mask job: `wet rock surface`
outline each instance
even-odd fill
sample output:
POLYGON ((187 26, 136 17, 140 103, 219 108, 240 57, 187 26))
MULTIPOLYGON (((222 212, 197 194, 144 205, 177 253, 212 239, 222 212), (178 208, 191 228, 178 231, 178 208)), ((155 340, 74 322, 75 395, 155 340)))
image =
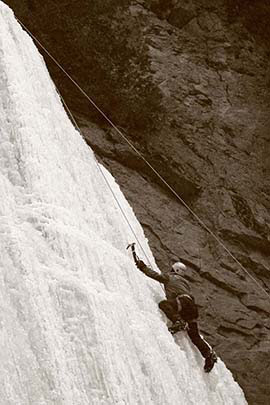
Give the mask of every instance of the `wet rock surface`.
POLYGON ((6 2, 67 71, 94 100, 149 162, 163 177, 239 262, 238 264, 217 241, 161 182, 145 163, 110 126, 51 61, 46 57, 52 77, 78 120, 85 138, 100 159, 116 178, 143 226, 160 268, 166 272, 173 261, 181 258, 190 264, 189 278, 201 309, 201 331, 228 366, 243 389, 250 404, 265 404, 269 402, 270 332, 270 299, 261 287, 270 293, 270 224, 270 132, 270 111, 269 38, 270 6, 268 1, 218 0, 137 0, 109 0, 102 2, 102 6, 87 0, 54 2, 50 0, 44 3, 39 0, 11 0, 6 2))

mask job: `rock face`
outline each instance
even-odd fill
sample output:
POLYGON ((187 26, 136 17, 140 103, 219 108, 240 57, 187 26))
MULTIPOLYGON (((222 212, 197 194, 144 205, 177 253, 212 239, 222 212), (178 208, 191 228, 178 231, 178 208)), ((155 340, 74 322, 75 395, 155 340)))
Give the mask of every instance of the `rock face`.
POLYGON ((270 271, 269 264, 270 242, 269 232, 270 216, 270 136, 269 132, 270 118, 269 36, 270 8, 268 0, 147 0, 107 0, 98 5, 89 0, 55 2, 50 0, 45 3, 38 0, 11 0, 6 2, 68 72, 114 122, 147 160, 164 178, 242 265, 244 270, 165 186, 143 161, 97 112, 54 64, 46 57, 52 76, 69 106, 76 115, 86 140, 117 179, 145 230, 160 268, 166 272, 171 263, 180 257, 190 265, 189 277, 201 309, 201 330, 230 369, 245 392, 249 404, 267 404, 270 392, 267 370, 270 366, 269 350, 270 336, 270 271))

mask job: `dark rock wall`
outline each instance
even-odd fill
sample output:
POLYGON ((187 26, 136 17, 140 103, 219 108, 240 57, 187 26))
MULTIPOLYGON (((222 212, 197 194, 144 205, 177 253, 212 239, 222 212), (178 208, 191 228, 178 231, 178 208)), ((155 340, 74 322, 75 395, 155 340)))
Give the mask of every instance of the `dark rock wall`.
POLYGON ((137 0, 70 1, 11 0, 6 2, 72 76, 133 143, 143 155, 177 192, 191 208, 232 253, 253 278, 248 275, 202 226, 97 112, 53 63, 46 57, 51 74, 69 106, 76 115, 86 139, 101 160, 117 179, 145 229, 160 268, 166 272, 172 262, 181 258, 191 265, 189 277, 201 309, 201 330, 230 369, 243 389, 250 404, 265 404, 269 402, 270 332, 270 299, 260 286, 270 293, 270 269, 269 265, 270 245, 269 229, 270 225, 270 145, 270 79, 269 70, 270 4, 268 0, 137 0))

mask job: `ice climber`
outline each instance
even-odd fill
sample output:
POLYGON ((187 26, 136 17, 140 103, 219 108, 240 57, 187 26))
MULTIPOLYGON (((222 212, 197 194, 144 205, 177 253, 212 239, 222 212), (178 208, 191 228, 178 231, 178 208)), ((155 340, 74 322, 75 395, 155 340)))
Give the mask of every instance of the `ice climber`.
POLYGON ((197 306, 195 302, 194 298, 191 294, 189 284, 184 277, 184 275, 187 270, 186 265, 180 261, 173 264, 171 271, 167 274, 159 274, 147 266, 143 261, 139 259, 135 252, 134 245, 132 243, 132 251, 135 262, 139 270, 149 277, 163 284, 165 289, 166 297, 167 298, 159 303, 159 307, 166 315, 168 319, 172 321, 172 325, 169 329, 172 334, 182 329, 186 330, 190 339, 200 352, 205 359, 204 368, 205 372, 210 372, 217 360, 217 356, 210 346, 202 337, 199 332, 197 321, 199 315, 197 306))

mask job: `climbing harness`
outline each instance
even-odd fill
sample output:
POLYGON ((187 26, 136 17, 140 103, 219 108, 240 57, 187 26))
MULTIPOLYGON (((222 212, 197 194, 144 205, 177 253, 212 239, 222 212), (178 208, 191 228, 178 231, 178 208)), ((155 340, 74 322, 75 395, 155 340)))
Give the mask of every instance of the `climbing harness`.
MULTIPOLYGON (((98 106, 94 101, 79 85, 66 71, 60 64, 41 43, 29 30, 17 17, 17 20, 21 26, 25 29, 36 43, 37 43, 72 82, 97 110, 116 131, 128 144, 135 152, 167 187, 194 217, 199 223, 218 243, 227 253, 241 268, 253 281, 267 296, 270 300, 270 295, 260 284, 248 271, 234 255, 230 251, 226 246, 213 232, 198 216, 179 195, 167 182, 151 164, 147 160, 127 138, 102 110, 98 106)), ((114 196, 121 211, 129 224, 129 222, 125 214, 107 180, 104 174, 100 168, 99 168, 105 180, 114 196)), ((142 247, 135 234, 132 228, 132 231, 142 249, 142 247)), ((80 129, 76 123, 76 126, 81 134, 80 129)), ((149 260, 143 249, 144 254, 149 262, 149 260)), ((76 122, 75 120, 73 117, 73 122, 76 122)), ((130 223, 128 227, 131 227, 130 223)), ((71 117, 73 115, 70 113, 71 117)), ((63 99, 61 95, 62 101, 63 99)))

